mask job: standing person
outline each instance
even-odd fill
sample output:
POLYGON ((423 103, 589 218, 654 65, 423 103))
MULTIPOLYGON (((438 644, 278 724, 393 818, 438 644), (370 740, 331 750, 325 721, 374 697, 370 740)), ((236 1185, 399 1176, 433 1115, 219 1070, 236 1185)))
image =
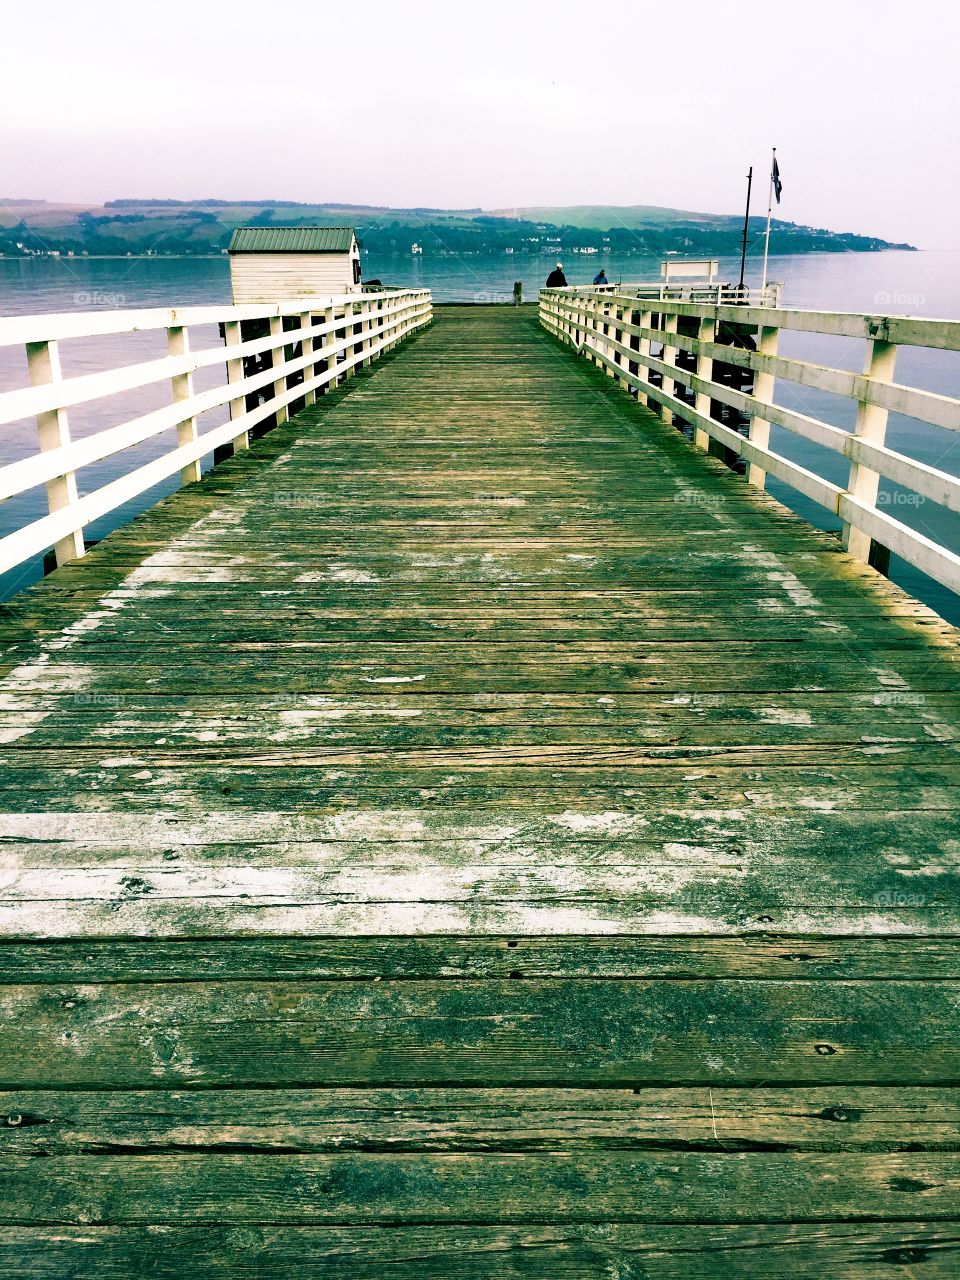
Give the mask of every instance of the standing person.
POLYGON ((567 286, 567 282, 562 267, 562 263, 558 262, 555 269, 549 273, 546 283, 546 288, 558 288, 567 286))
POLYGON ((593 284, 597 286, 604 286, 610 284, 606 276, 604 268, 602 266, 594 279, 593 284))

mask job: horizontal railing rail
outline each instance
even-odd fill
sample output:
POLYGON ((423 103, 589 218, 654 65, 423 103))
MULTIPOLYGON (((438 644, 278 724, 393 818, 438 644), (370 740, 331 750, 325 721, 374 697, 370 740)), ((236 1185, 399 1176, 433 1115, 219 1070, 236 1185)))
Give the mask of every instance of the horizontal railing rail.
MULTIPOLYGON (((595 285, 590 288, 591 293, 664 301, 672 300, 719 305, 749 305, 769 307, 779 306, 782 286, 777 282, 771 282, 764 286, 741 286, 719 281, 698 281, 690 279, 675 279, 662 281, 595 285)), ((570 286, 553 292, 578 295, 584 292, 584 286, 570 286)))
POLYGON ((58 565, 85 554, 84 531, 89 524, 179 472, 181 484, 200 479, 201 459, 249 447, 251 430, 269 419, 284 422, 294 401, 309 404, 432 319, 430 290, 394 290, 295 300, 267 305, 217 306, 65 313, 0 319, 0 347, 25 346, 30 385, 0 394, 0 425, 36 418, 39 451, 0 467, 0 501, 42 486, 46 489, 47 513, 0 539, 0 574, 52 548, 58 565), (151 331, 166 330, 167 356, 100 372, 63 377, 58 343, 63 341, 151 331), (78 439, 71 439, 68 412, 70 408, 160 383, 169 383, 171 403, 78 439), (79 470, 175 428, 177 446, 82 496, 76 483, 79 470), (190 328, 220 325, 223 344, 191 350, 190 328), (205 391, 195 391, 192 378, 199 370, 224 365, 226 381, 205 391), (203 414, 228 405, 229 421, 201 432, 197 423, 203 414))
POLYGON ((960 511, 960 478, 889 447, 886 443, 888 413, 893 412, 952 431, 960 431, 960 400, 894 381, 897 350, 903 346, 960 352, 960 322, 905 317, 809 311, 745 305, 718 305, 645 297, 628 292, 570 288, 540 292, 540 321, 547 330, 593 360, 667 420, 688 424, 698 448, 716 441, 747 462, 747 480, 763 489, 768 473, 840 517, 844 547, 857 558, 868 562, 875 542, 954 591, 960 591, 960 556, 877 506, 880 482, 883 478, 955 512, 960 511), (860 374, 777 354, 779 335, 783 330, 866 340, 865 363, 860 374), (846 488, 831 482, 775 451, 770 444, 771 424, 838 453, 850 463, 846 488), (846 398, 857 405, 853 432, 774 403, 776 380, 846 398), (753 388, 745 391, 715 377, 716 364, 745 370, 753 388), (715 417, 719 405, 744 415, 746 435, 715 417), (750 335, 750 345, 731 345, 735 334, 750 335), (728 342, 717 341, 725 325, 728 342))

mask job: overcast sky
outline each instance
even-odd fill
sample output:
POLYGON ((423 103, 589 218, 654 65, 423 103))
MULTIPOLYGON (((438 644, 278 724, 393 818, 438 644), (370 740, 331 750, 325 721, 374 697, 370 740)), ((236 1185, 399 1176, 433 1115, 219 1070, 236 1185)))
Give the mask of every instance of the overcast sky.
POLYGON ((169 0, 153 5, 46 0, 41 9, 23 4, 6 13, 0 195, 91 202, 122 196, 283 198, 397 205, 509 207, 530 204, 658 204, 720 213, 741 210, 747 166, 754 163, 761 190, 753 210, 764 211, 770 146, 777 145, 785 190, 780 215, 797 222, 912 241, 928 248, 957 248, 960 193, 957 55, 960 9, 954 0, 843 0, 621 3, 404 0, 299 4, 169 0))

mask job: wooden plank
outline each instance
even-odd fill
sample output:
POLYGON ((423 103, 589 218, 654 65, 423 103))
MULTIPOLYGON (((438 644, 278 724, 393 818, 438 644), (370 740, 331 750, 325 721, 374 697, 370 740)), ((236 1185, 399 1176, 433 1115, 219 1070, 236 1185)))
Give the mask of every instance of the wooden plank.
POLYGON ((363 1280, 437 1280, 462 1273, 474 1280, 530 1280, 534 1277, 592 1280, 599 1276, 655 1275, 666 1280, 707 1280, 719 1276, 766 1280, 773 1274, 812 1280, 826 1274, 841 1280, 899 1280, 912 1273, 930 1280, 953 1280, 960 1254, 960 1231, 956 1222, 934 1223, 900 1221, 893 1223, 683 1226, 618 1224, 542 1226, 334 1227, 229 1225, 118 1227, 0 1227, 0 1258, 5 1274, 20 1280, 61 1280, 64 1275, 120 1280, 149 1275, 157 1280, 177 1280, 200 1273, 218 1280, 258 1274, 295 1275, 306 1280, 340 1280, 345 1274, 363 1280))
POLYGON ((197 1156, 246 1152, 278 1155, 351 1152, 540 1152, 681 1151, 750 1152, 949 1151, 956 1147, 960 1121, 960 1091, 951 1089, 838 1086, 820 1089, 716 1088, 628 1089, 324 1089, 53 1091, 0 1093, 2 1156, 112 1156, 194 1152, 197 1156))
POLYGON ((621 934, 614 936, 432 936, 222 937, 205 939, 112 937, 0 943, 0 982, 38 984, 240 980, 271 981, 310 979, 506 979, 518 973, 525 979, 634 978, 803 979, 960 979, 960 937, 701 936, 697 935, 650 936, 621 934))
POLYGON ((234 932, 346 935, 371 932, 568 933, 576 920, 581 931, 659 935, 768 933, 837 935, 914 932, 930 936, 956 931, 956 861, 938 844, 944 818, 935 810, 914 814, 908 834, 901 834, 903 814, 862 812, 856 820, 819 810, 707 809, 692 815, 681 809, 654 822, 641 812, 571 809, 545 814, 539 822, 515 808, 479 815, 446 810, 428 818, 421 795, 418 809, 372 810, 309 818, 287 814, 213 815, 189 821, 109 819, 101 812, 0 817, 6 882, 0 892, 0 923, 8 936, 44 938, 128 934, 203 938, 234 932), (799 828, 820 851, 820 862, 781 846, 798 836, 799 828), (877 849, 891 855, 873 865, 877 849))
POLYGON ((57 992, 46 985, 0 987, 0 1083, 4 1088, 317 1085, 414 1084, 582 1085, 836 1083, 935 1084, 958 1079, 960 1059, 954 1024, 960 985, 952 981, 880 981, 523 980, 466 981, 248 982, 87 984, 57 992))
POLYGON ((208 1154, 203 1160, 180 1152, 105 1158, 67 1155, 49 1159, 0 1155, 0 1223, 164 1224, 242 1222, 281 1224, 435 1223, 684 1222, 701 1223, 911 1219, 933 1221, 954 1215, 960 1193, 960 1157, 955 1153, 896 1152, 697 1153, 534 1153, 288 1154, 208 1154))

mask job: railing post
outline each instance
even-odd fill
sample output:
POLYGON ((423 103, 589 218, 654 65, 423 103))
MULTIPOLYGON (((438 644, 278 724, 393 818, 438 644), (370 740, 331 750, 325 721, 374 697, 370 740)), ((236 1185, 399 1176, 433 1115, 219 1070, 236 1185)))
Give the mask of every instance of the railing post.
MULTIPOLYGON (((272 368, 279 369, 286 363, 286 344, 282 341, 279 346, 273 347, 271 351, 272 368)), ((270 333, 273 338, 284 337, 283 316, 270 317, 270 333)), ((287 377, 283 375, 272 383, 272 392, 275 399, 283 395, 287 389, 287 377)), ((275 422, 277 426, 287 421, 289 416, 288 407, 284 405, 280 405, 274 410, 275 422)))
MULTIPOLYGON (((641 384, 649 383, 649 368, 643 362, 643 357, 649 357, 651 345, 650 338, 641 336, 638 347, 638 374, 641 384)), ((652 327, 652 311, 644 311, 641 313, 640 328, 648 330, 652 327)), ((642 389, 638 388, 638 402, 645 406, 649 404, 649 397, 642 389)))
MULTIPOLYGON (((188 355, 190 348, 188 330, 181 326, 172 326, 167 328, 168 354, 173 357, 188 355)), ((174 374, 171 380, 173 402, 178 403, 190 400, 194 393, 192 373, 174 374)), ((177 424, 177 436, 178 446, 187 445, 197 440, 197 425, 196 418, 192 416, 177 424)), ((197 459, 183 466, 180 472, 181 484, 189 484, 198 481, 201 477, 201 461, 197 459)))
MULTIPOLYGON (((354 303, 346 303, 344 311, 344 328, 346 344, 345 354, 348 361, 352 360, 356 352, 356 346, 354 329, 355 325, 354 303)), ((344 373, 345 379, 353 378, 356 373, 356 366, 352 365, 344 373)))
POLYGON ((387 334, 383 315, 384 305, 382 297, 377 297, 376 302, 376 324, 373 326, 375 330, 379 330, 374 341, 381 344, 379 354, 377 358, 381 358, 386 349, 386 344, 387 334))
MULTIPOLYGON (((764 371, 757 371, 754 380, 753 398, 763 404, 773 404, 775 379, 774 375, 764 371)), ((749 438, 750 442, 765 450, 769 447, 770 423, 755 414, 750 419, 749 438)), ((764 326, 759 330, 757 349, 759 354, 773 356, 777 353, 779 330, 775 327, 764 326)), ((765 488, 766 471, 756 463, 748 463, 747 478, 750 483, 761 489, 765 488)))
MULTIPOLYGON (((892 382, 897 350, 896 345, 883 339, 869 339, 863 373, 872 382, 892 382)), ((884 444, 888 415, 887 408, 859 400, 854 435, 880 447, 884 444)), ((872 507, 876 505, 879 487, 879 476, 877 472, 853 461, 850 469, 847 489, 850 495, 863 503, 872 507)), ((842 544, 849 554, 863 561, 869 561, 871 545, 870 535, 845 521, 842 530, 842 544)))
MULTIPOLYGON (((629 311, 623 307, 618 307, 617 312, 619 323, 615 333, 616 340, 623 346, 629 346, 629 336, 622 326, 628 322, 629 311)), ((618 363, 624 368, 625 373, 629 373, 629 357, 618 351, 616 358, 618 363)), ((621 388, 628 391, 631 385, 626 375, 620 375, 619 382, 621 388)))
MULTIPOLYGON (((605 302, 603 306, 605 337, 604 335, 604 353, 609 361, 614 361, 615 353, 612 343, 616 333, 616 309, 609 304, 605 302)), ((603 369, 608 377, 616 378, 618 374, 607 364, 603 369)))
POLYGON ((584 342, 587 352, 587 358, 593 363, 598 363, 597 359, 596 348, 601 345, 601 341, 599 317, 599 310, 595 300, 583 300, 584 331, 584 342), (591 337, 594 341, 591 347, 591 337))
MULTIPOLYGON (((615 352, 611 341, 615 339, 617 328, 616 321, 617 309, 608 302, 602 302, 605 332, 604 339, 604 353, 609 361, 615 361, 615 352)), ((617 373, 608 365, 604 365, 604 371, 608 377, 617 378, 617 373)))
MULTIPOLYGON (((29 380, 33 386, 61 382, 62 376, 58 347, 53 340, 46 342, 26 343, 29 380)), ((36 417, 40 451, 45 452, 66 446, 71 442, 66 409, 60 408, 39 413, 36 417)), ((79 499, 75 472, 67 472, 45 483, 48 509, 51 514, 76 506, 79 499)), ((77 527, 56 542, 54 548, 57 566, 85 555, 85 546, 82 527, 78 514, 77 527)))
MULTIPOLYGON (((713 366, 713 358, 698 352, 696 359, 696 376, 706 381, 712 380, 713 366)), ((702 318, 699 325, 698 338, 700 342, 714 342, 716 334, 716 321, 712 318, 702 318)), ((696 391, 694 407, 696 411, 706 417, 710 417, 711 397, 707 392, 696 391)), ((695 446, 705 451, 709 449, 710 439, 709 433, 695 423, 693 437, 695 446)))
POLYGON ((371 302, 365 299, 360 304, 360 337, 359 352, 361 357, 358 368, 368 367, 372 362, 372 358, 369 353, 371 342, 370 332, 371 328, 371 302))
MULTIPOLYGON (((242 340, 240 323, 236 321, 227 321, 224 325, 224 337, 227 348, 240 345, 242 340)), ((242 357, 227 360, 227 379, 228 385, 242 382, 244 377, 242 357)), ((246 412, 245 398, 243 396, 229 400, 229 416, 231 421, 241 418, 246 412)), ((232 441, 230 446, 224 446, 225 451, 231 448, 235 452, 249 447, 249 432, 243 429, 232 441)), ((217 452, 215 452, 214 461, 219 461, 217 452)))
MULTIPOLYGON (((661 327, 665 334, 676 334, 678 330, 678 315, 674 314, 665 316, 661 312, 661 327)), ((677 352, 677 347, 668 345, 664 340, 662 359, 664 364, 671 367, 676 366, 677 352)), ((662 391, 667 395, 673 395, 675 391, 675 383, 673 379, 665 374, 662 380, 662 391)), ((674 413, 667 405, 661 405, 661 415, 664 422, 671 425, 674 420, 674 413)))
POLYGON ((367 342, 366 307, 365 303, 361 302, 357 304, 353 304, 355 320, 354 324, 356 341, 354 345, 353 355, 360 357, 355 367, 357 372, 361 371, 367 363, 366 354, 367 342))
MULTIPOLYGON (((303 357, 312 356, 314 349, 314 338, 301 336, 301 353, 303 357)), ((308 384, 315 376, 315 365, 312 361, 305 366, 303 373, 304 385, 308 384)), ((305 312, 299 314, 301 332, 310 327, 313 321, 311 313, 305 312)), ((316 400, 316 388, 304 392, 304 407, 314 404, 316 400)))
MULTIPOLYGON (((324 326, 333 326, 325 336, 324 343, 329 348, 335 348, 337 343, 336 316, 335 307, 332 305, 324 311, 324 326)), ((329 350, 325 359, 326 371, 334 375, 325 383, 324 392, 328 393, 334 390, 338 384, 337 363, 337 351, 329 350)))

